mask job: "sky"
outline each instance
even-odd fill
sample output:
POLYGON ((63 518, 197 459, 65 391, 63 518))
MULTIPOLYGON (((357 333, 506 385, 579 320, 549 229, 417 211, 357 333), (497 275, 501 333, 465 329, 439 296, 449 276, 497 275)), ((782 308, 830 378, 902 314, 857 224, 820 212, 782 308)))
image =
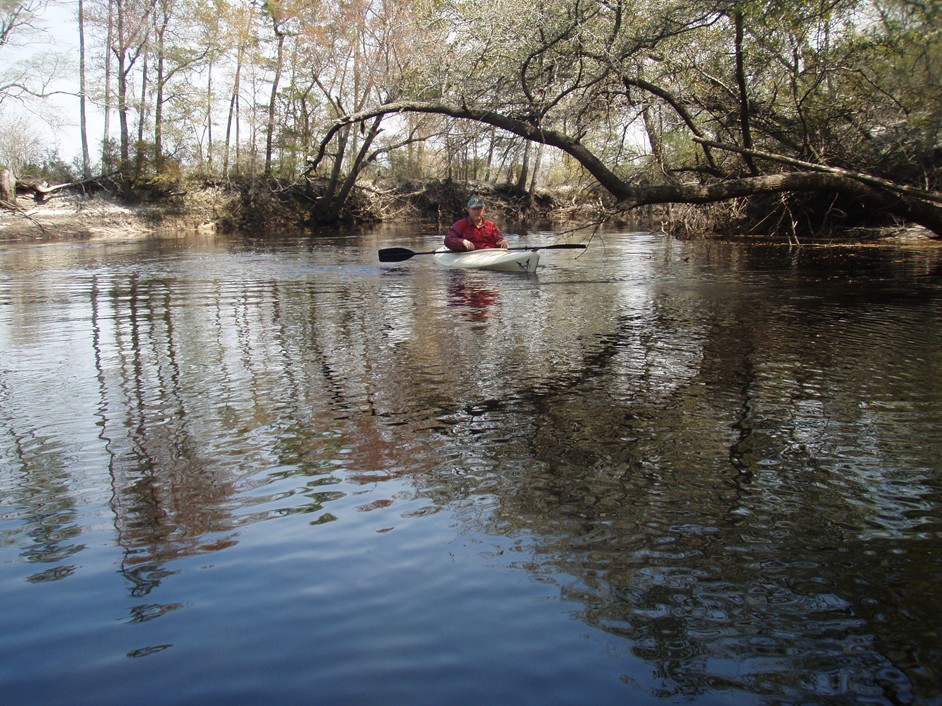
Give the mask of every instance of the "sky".
MULTIPOLYGON (((0 48, 0 74, 20 62, 33 60, 47 66, 53 54, 61 60, 63 78, 52 85, 48 89, 74 94, 70 95, 59 93, 27 107, 8 100, 0 102, 0 130, 25 124, 37 135, 47 151, 56 151, 61 159, 68 163, 81 156, 79 85, 79 52, 77 14, 78 0, 58 0, 49 4, 35 19, 33 31, 24 30, 14 35, 9 45, 0 48)), ((104 121, 101 112, 94 104, 87 102, 88 138, 93 164, 99 152, 104 121)))

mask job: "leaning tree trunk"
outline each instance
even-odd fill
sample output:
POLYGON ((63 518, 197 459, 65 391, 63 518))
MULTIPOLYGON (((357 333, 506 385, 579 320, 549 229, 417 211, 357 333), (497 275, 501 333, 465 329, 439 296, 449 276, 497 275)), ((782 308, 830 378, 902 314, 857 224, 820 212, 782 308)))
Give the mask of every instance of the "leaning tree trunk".
MULTIPOLYGON (((314 171, 325 156, 327 146, 337 131, 381 115, 405 112, 436 114, 484 123, 518 135, 532 141, 556 147, 576 160, 626 209, 655 204, 678 203, 702 204, 762 194, 823 191, 860 198, 873 212, 883 212, 926 227, 942 240, 942 194, 897 184, 871 176, 825 166, 779 159, 804 170, 734 179, 714 183, 663 185, 638 185, 623 179, 576 137, 487 109, 420 101, 399 101, 338 119, 325 135, 310 168, 314 171)), ((761 156, 758 151, 738 148, 751 156, 761 156)), ((717 147, 716 143, 694 137, 697 142, 717 147)))
MULTIPOLYGON (((743 26, 743 16, 741 8, 737 8, 733 14, 735 29, 735 55, 737 84, 739 93, 740 113, 740 128, 744 149, 753 150, 753 141, 751 131, 750 114, 743 48, 744 31, 743 26)), ((746 152, 743 156, 751 176, 757 176, 759 171, 750 154, 746 152)))
POLYGON ((266 127, 266 134, 265 161, 264 173, 266 177, 271 176, 272 170, 273 149, 276 117, 276 105, 278 90, 284 63, 284 45, 286 34, 281 28, 279 22, 273 18, 274 31, 278 40, 275 73, 272 83, 266 127))
POLYGON ((332 197, 328 203, 325 212, 320 216, 327 222, 331 222, 337 219, 347 202, 358 177, 366 162, 369 149, 380 131, 380 126, 383 116, 376 116, 359 150, 349 173, 336 193, 331 192, 332 197))

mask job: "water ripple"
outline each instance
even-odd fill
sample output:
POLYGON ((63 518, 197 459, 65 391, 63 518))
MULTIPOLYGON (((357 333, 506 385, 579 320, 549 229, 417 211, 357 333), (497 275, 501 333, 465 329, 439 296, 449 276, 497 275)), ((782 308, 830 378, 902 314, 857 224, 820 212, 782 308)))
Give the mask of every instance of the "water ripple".
MULTIPOLYGON (((555 253, 536 276, 443 271, 419 259, 392 269, 375 263, 381 236, 244 241, 219 240, 5 248, 0 257, 0 597, 18 610, 3 613, 3 692, 31 689, 34 703, 63 702, 79 690, 100 703, 241 699, 365 703, 383 697, 418 703, 542 703, 736 699, 752 703, 932 703, 940 698, 938 663, 942 399, 939 287, 922 274, 938 265, 939 251, 832 253, 613 234, 578 258, 555 253)), ((420 251, 433 243, 412 235, 420 251)))

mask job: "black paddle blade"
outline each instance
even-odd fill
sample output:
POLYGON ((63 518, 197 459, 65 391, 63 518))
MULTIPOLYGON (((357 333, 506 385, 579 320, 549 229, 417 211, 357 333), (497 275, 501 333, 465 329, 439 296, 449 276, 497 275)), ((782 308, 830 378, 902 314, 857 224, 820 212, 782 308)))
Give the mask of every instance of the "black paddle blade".
POLYGON ((378 252, 380 262, 401 262, 409 259, 416 254, 414 251, 404 248, 393 247, 395 248, 380 249, 378 252))

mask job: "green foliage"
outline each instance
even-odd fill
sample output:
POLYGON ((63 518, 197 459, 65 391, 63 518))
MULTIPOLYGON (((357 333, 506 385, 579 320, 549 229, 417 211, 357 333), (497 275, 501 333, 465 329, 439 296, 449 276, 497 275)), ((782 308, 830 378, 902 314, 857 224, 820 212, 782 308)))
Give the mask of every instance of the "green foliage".
POLYGON ((72 182, 78 179, 77 173, 72 166, 61 160, 56 152, 48 155, 39 162, 27 162, 21 165, 17 175, 18 179, 25 181, 43 181, 51 185, 72 182))
MULTIPOLYGON (((788 169, 769 160, 752 163, 731 151, 707 150, 692 139, 695 135, 734 146, 746 145, 796 159, 881 175, 908 184, 938 188, 942 166, 942 0, 746 0, 718 4, 701 0, 540 0, 524 4, 498 0, 345 0, 339 3, 269 0, 261 4, 238 0, 190 0, 160 6, 161 40, 140 44, 145 57, 126 67, 130 125, 101 151, 102 172, 123 166, 125 182, 152 193, 170 193, 190 175, 260 175, 269 167, 271 178, 299 182, 321 138, 338 118, 397 101, 438 102, 511 118, 523 125, 568 136, 599 159, 618 178, 633 184, 717 183, 749 173, 788 169), (143 160, 134 160, 136 120, 144 122, 143 160), (272 119, 268 113, 276 71, 280 71, 272 119), (120 164, 121 144, 131 155, 130 164, 120 164), (162 156, 155 158, 158 118, 162 156), (154 82, 162 88, 159 107, 154 82), (273 154, 265 155, 270 134, 273 154)), ((372 135, 369 123, 350 125, 326 145, 315 178, 342 185, 349 175, 506 181, 522 175, 525 151, 522 138, 476 122, 412 113, 384 116, 380 133, 372 135)), ((548 148, 539 163, 527 163, 537 185, 585 186, 587 172, 570 157, 548 148)), ((107 15, 91 13, 88 24, 92 56, 107 35, 107 15)), ((103 76, 94 74, 90 94, 104 96, 103 76)))

